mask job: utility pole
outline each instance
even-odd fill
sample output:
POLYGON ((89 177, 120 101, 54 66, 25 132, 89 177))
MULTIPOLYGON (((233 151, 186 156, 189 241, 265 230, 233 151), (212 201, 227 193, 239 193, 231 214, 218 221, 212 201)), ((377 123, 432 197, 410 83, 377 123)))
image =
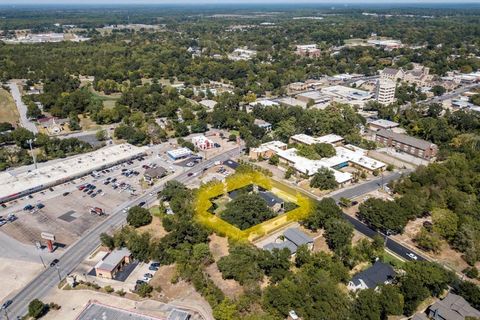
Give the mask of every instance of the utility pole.
POLYGON ((34 154, 32 146, 33 140, 34 139, 29 139, 28 141, 27 139, 27 143, 29 144, 30 149, 34 164, 35 168, 36 170, 37 168, 37 166, 35 154, 34 154))
POLYGON ((5 308, 3 309, 5 314, 6 320, 9 320, 9 316, 7 310, 7 308, 5 308))

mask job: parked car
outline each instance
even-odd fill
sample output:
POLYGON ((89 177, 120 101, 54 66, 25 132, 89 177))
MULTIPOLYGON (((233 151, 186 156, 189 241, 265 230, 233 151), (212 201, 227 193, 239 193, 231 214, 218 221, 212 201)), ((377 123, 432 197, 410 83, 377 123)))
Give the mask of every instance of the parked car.
POLYGON ((151 280, 151 278, 145 277, 144 276, 141 280, 146 283, 149 283, 151 280))
POLYGON ((93 190, 90 190, 86 193, 89 195, 91 195, 93 192, 93 190))
POLYGON ((145 272, 144 277, 149 278, 153 278, 153 275, 150 273, 146 273, 145 272))
POLYGON ((159 269, 159 267, 157 266, 150 265, 149 268, 150 271, 158 271, 159 269))
POLYGON ((53 262, 50 263, 50 267, 53 267, 57 265, 59 261, 59 259, 55 259, 51 261, 53 262))
POLYGON ((70 192, 65 192, 61 195, 66 196, 70 194, 70 192))
POLYGON ((8 222, 6 220, 2 218, 1 220, 0 218, 0 226, 2 226, 6 224, 8 222))
POLYGON ((138 206, 143 207, 146 203, 147 202, 143 201, 139 203, 138 206))
POLYGON ((37 209, 41 209, 45 207, 45 205, 41 203, 39 203, 36 205, 37 209))
POLYGON ((27 205, 22 209, 25 211, 29 211, 35 208, 31 205, 29 204, 27 205))
POLYGON ((418 260, 418 257, 414 254, 410 252, 406 254, 407 256, 413 260, 418 260))
POLYGON ((2 309, 4 310, 8 308, 13 302, 12 300, 6 300, 8 301, 4 302, 1 308, 2 309))
POLYGON ((188 177, 193 176, 193 173, 191 172, 190 171, 187 175, 188 177))
POLYGON ((52 193, 54 190, 51 186, 49 189, 52 193))
POLYGON ((136 283, 136 285, 140 285, 145 283, 145 282, 141 280, 137 280, 136 283))
POLYGON ((11 213, 7 216, 7 220, 10 222, 12 222, 18 219, 16 215, 12 213, 11 213))
POLYGON ((0 205, 4 208, 6 208, 8 206, 4 203, 3 203, 0 205))

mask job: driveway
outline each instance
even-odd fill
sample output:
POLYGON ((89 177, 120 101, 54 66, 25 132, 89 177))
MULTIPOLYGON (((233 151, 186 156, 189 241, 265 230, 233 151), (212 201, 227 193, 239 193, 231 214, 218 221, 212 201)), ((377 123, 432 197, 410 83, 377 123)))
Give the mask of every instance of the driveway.
POLYGON ((15 102, 20 116, 20 123, 22 127, 34 133, 34 134, 38 134, 38 130, 34 123, 27 118, 27 107, 23 102, 21 98, 21 95, 17 84, 13 82, 9 82, 8 87, 9 85, 10 91, 15 102))

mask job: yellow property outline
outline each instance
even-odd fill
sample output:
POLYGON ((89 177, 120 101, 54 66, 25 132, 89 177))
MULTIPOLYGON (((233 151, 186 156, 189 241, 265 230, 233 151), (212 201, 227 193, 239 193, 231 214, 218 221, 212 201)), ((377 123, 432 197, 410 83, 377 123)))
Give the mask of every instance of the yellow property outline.
POLYGON ((203 185, 198 189, 195 202, 195 217, 199 223, 214 231, 220 235, 224 235, 237 240, 245 240, 254 241, 280 228, 293 221, 297 221, 305 218, 310 214, 312 207, 311 200, 298 192, 293 196, 293 190, 257 171, 243 173, 237 173, 226 178, 224 182, 217 181, 213 181, 203 185), (241 230, 237 227, 229 223, 208 211, 213 204, 210 199, 223 195, 229 192, 246 186, 251 184, 255 184, 267 190, 277 189, 283 193, 288 193, 298 207, 286 213, 280 215, 244 230, 241 230))

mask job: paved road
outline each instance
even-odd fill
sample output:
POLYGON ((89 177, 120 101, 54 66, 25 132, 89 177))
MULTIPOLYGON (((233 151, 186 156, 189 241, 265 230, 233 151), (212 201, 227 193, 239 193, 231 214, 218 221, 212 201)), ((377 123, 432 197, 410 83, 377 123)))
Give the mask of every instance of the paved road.
POLYGON ((27 106, 23 103, 19 89, 16 83, 12 82, 9 82, 8 87, 9 85, 10 91, 15 102, 20 116, 20 122, 21 126, 37 135, 38 131, 38 130, 34 123, 30 121, 27 117, 27 106))
MULTIPOLYGON (((162 189, 165 182, 162 184, 148 190, 141 196, 133 200, 124 203, 104 221, 92 229, 76 242, 60 257, 60 261, 57 268, 48 268, 40 274, 37 277, 14 296, 9 298, 14 301, 8 310, 9 319, 16 319, 17 315, 21 317, 27 313, 28 303, 32 300, 36 298, 42 299, 49 293, 51 289, 57 285, 60 279, 65 277, 73 271, 99 244, 99 235, 104 232, 109 232, 116 229, 125 223, 126 214, 122 209, 133 206, 143 201, 150 204, 156 200, 156 193, 162 189)), ((176 177, 176 180, 183 183, 187 182, 191 178, 188 174, 202 172, 203 168, 213 165, 215 161, 223 161, 239 155, 241 149, 238 147, 229 151, 205 161, 193 168, 187 170, 176 177)))
MULTIPOLYGON (((354 217, 351 216, 344 213, 343 217, 353 225, 356 230, 371 238, 377 235, 379 235, 386 239, 386 248, 406 260, 413 260, 406 254, 413 252, 418 258, 418 260, 427 260, 426 258, 417 252, 411 249, 406 247, 392 239, 372 229, 354 217)), ((385 173, 383 178, 379 177, 370 181, 336 193, 330 196, 338 202, 341 197, 350 199, 364 195, 379 188, 384 184, 397 179, 403 174, 401 173, 395 172, 389 174, 385 173)), ((319 200, 323 197, 319 197, 311 193, 307 193, 308 196, 319 200)), ((301 192, 305 193, 305 190, 301 189, 301 192)), ((408 171, 403 172, 408 174, 408 171)), ((294 184, 293 186, 298 189, 294 184)))

